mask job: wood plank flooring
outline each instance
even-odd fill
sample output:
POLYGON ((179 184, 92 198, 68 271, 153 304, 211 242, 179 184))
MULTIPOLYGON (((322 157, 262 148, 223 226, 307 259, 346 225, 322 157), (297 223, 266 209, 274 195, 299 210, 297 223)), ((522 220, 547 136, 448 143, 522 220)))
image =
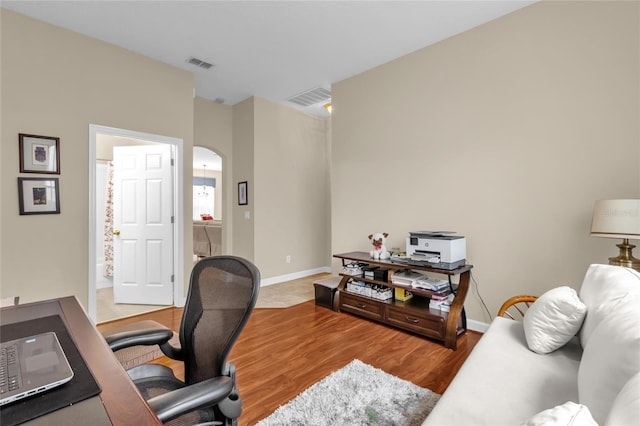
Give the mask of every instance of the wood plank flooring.
MULTIPOLYGON (((244 410, 238 425, 252 425, 267 416, 308 387, 355 358, 404 379, 439 393, 445 390, 468 355, 480 338, 481 334, 469 331, 459 339, 457 351, 447 349, 438 342, 434 341, 345 313, 339 313, 315 305, 312 301, 282 309, 255 309, 245 329, 236 343, 228 359, 236 364, 238 385, 244 404, 244 410)), ((154 319, 177 331, 181 320, 181 309, 171 308, 137 317, 100 325, 99 330, 104 331, 117 324, 129 323, 140 319, 154 319)), ((184 373, 181 364, 165 357, 155 361, 170 366, 181 379, 184 373)))

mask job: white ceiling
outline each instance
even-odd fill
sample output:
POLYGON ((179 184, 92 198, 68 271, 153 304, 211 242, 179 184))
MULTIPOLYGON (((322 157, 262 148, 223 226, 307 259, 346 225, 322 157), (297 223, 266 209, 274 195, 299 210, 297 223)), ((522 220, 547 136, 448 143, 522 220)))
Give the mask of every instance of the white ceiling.
POLYGON ((320 116, 328 116, 320 103, 302 109, 286 99, 308 90, 320 87, 331 90, 331 84, 367 70, 531 4, 532 0, 466 1, 165 1, 1 1, 1 7, 93 37, 192 72, 197 96, 232 105, 254 95, 320 116), (215 65, 208 71, 187 63, 188 57, 195 57, 215 65))

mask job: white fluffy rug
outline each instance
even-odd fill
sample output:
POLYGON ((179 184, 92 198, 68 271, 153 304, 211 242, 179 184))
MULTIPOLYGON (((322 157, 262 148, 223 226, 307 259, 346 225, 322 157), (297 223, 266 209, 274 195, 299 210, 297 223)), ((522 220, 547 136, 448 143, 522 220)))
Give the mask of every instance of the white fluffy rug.
POLYGON ((258 426, 305 425, 303 426, 322 425, 394 425, 403 426, 420 425, 430 412, 439 399, 439 395, 357 360, 352 362, 313 385, 288 403, 278 408, 273 414, 257 423, 258 426))

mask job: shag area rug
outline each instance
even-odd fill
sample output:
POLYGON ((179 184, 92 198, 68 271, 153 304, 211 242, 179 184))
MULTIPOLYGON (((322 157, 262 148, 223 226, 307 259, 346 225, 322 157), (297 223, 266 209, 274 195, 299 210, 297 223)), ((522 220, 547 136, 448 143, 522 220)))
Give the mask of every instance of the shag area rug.
POLYGON ((366 364, 359 360, 353 360, 352 362, 313 385, 289 402, 276 410, 273 414, 257 423, 257 426, 268 426, 297 425, 301 426, 324 425, 398 425, 407 426, 420 425, 426 418, 439 399, 440 395, 366 364))

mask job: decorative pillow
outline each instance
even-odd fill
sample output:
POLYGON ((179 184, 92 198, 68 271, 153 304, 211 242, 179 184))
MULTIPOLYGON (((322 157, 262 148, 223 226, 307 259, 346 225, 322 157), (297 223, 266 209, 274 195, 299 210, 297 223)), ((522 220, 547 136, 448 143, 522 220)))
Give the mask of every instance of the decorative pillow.
POLYGON ((608 317, 615 308, 616 304, 630 295, 640 295, 640 273, 630 268, 610 265, 592 264, 588 269, 579 292, 579 298, 587 307, 588 312, 579 333, 580 342, 584 350, 587 344, 592 332, 603 319, 608 317))
POLYGON ((618 303, 593 331, 585 348, 581 359, 578 374, 578 388, 579 402, 588 406, 594 418, 600 423, 604 423, 612 408, 614 401, 628 381, 635 375, 640 372, 640 319, 640 295, 629 295, 618 303))
POLYGON ((637 425, 640 412, 640 373, 637 373, 629 380, 616 397, 613 404, 606 421, 605 426, 637 425))
POLYGON ((576 290, 566 286, 550 289, 539 297, 529 308, 524 317, 523 323, 525 336, 529 349, 537 353, 546 354, 554 351, 563 346, 573 338, 579 330, 586 315, 586 306, 579 299, 576 290))
POLYGON ((598 426, 587 407, 583 405, 569 401, 561 405, 548 409, 536 414, 520 425, 523 426, 559 426, 563 425, 572 426, 598 426))

